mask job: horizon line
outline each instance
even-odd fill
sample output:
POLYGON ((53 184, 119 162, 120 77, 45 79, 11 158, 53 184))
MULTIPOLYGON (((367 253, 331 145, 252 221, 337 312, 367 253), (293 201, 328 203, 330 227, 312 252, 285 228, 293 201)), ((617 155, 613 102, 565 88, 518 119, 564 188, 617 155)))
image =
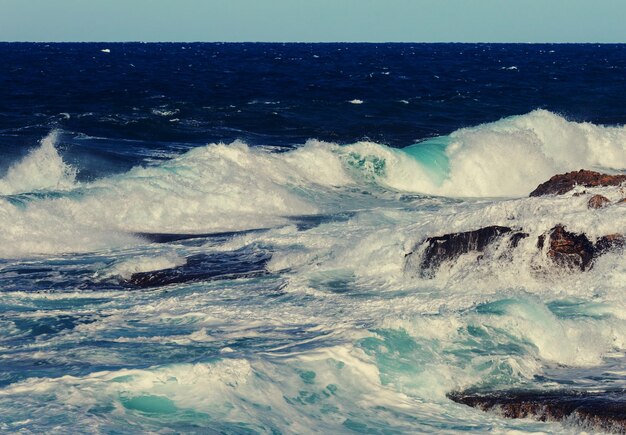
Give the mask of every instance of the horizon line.
POLYGON ((123 44, 131 43, 150 44, 247 44, 518 44, 525 45, 540 44, 563 45, 625 45, 626 42, 594 41, 577 42, 565 41, 546 41, 522 42, 518 41, 514 42, 496 41, 392 41, 394 40, 386 41, 267 41, 263 40, 253 41, 208 41, 196 40, 182 41, 152 40, 148 41, 136 40, 108 40, 87 40, 83 41, 77 40, 47 40, 0 40, 0 43, 22 43, 45 44, 90 43, 123 44))

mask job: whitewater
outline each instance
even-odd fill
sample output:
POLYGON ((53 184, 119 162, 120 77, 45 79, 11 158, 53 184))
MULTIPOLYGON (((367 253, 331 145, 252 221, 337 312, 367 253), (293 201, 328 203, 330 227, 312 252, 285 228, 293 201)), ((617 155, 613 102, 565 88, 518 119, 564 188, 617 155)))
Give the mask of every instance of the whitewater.
MULTIPOLYGON (((258 66, 279 64, 297 55, 305 66, 326 56, 350 66, 354 59, 343 53, 361 46, 252 47, 191 46, 208 66, 222 55, 234 63, 210 71, 232 91, 223 103, 185 105, 186 87, 150 91, 145 108, 138 101, 106 109, 90 106, 101 85, 89 76, 77 86, 89 96, 47 116, 31 115, 16 129, 0 116, 0 408, 0 433, 307 433, 588 433, 598 430, 571 419, 565 422, 512 419, 450 401, 450 393, 470 390, 597 391, 626 390, 626 264, 622 250, 599 256, 589 271, 570 271, 556 266, 537 245, 537 238, 558 223, 595 241, 608 234, 626 234, 625 187, 576 188, 562 195, 528 197, 531 191, 554 175, 586 168, 610 174, 626 174, 626 122, 594 122, 543 108, 486 116, 485 122, 451 122, 433 134, 398 134, 393 141, 378 140, 372 133, 350 140, 346 124, 365 128, 359 111, 373 110, 379 115, 419 104, 408 91, 414 84, 397 73, 388 57, 374 75, 342 77, 328 85, 338 93, 334 107, 298 109, 287 91, 233 100, 236 87, 225 72, 239 63, 242 49, 259 50, 258 66), (494 224, 528 232, 511 253, 498 244, 480 260, 469 254, 445 263, 432 275, 421 275, 416 257, 429 237, 480 229, 494 224), (284 113, 286 126, 291 116, 317 117, 321 134, 274 130, 273 117, 284 113), (350 81, 400 80, 380 107, 371 108, 377 98, 360 87, 345 89, 350 81), (217 117, 252 111, 243 128, 206 126, 200 107, 217 117), (591 194, 601 194, 617 205, 592 210, 587 205, 591 194), (159 92, 176 95, 168 101, 159 92)), ((174 60, 181 47, 111 45, 108 54, 99 45, 40 48, 101 57, 126 73, 129 59, 139 68, 158 49, 174 60), (123 49, 134 57, 109 61, 123 49)), ((375 49, 432 56, 435 75, 443 77, 433 45, 414 48, 402 45, 375 49)), ((495 75, 524 74, 524 63, 515 68, 492 67, 495 75)), ((453 94, 442 103, 452 115, 461 100, 453 94)), ((467 61, 456 52, 470 48, 453 46, 445 57, 467 61)), ((362 47, 358 58, 372 59, 373 47, 362 47)), ((503 56, 494 45, 488 59, 503 56)), ((429 86, 438 80, 428 68, 429 86)), ((536 56, 552 55, 545 46, 536 56)), ((488 50, 478 44, 475 57, 488 50)), ((394 123, 388 131, 404 131, 394 123)))
POLYGON ((251 148, 242 142, 212 144, 194 149, 157 165, 135 167, 128 172, 86 183, 75 183, 76 170, 63 161, 54 148, 57 131, 52 132, 22 160, 15 163, 0 181, 0 210, 9 223, 0 229, 3 241, 0 254, 7 258, 18 255, 74 252, 133 244, 133 233, 199 233, 237 231, 288 224, 289 217, 338 213, 385 203, 387 207, 403 207, 401 195, 435 196, 441 198, 512 198, 526 195, 537 185, 552 175, 581 168, 618 170, 626 167, 626 128, 573 123, 547 111, 536 111, 478 127, 459 130, 446 137, 438 137, 401 149, 370 142, 342 145, 312 140, 291 151, 278 153, 266 148, 251 148), (373 197, 363 202, 365 191, 373 197))

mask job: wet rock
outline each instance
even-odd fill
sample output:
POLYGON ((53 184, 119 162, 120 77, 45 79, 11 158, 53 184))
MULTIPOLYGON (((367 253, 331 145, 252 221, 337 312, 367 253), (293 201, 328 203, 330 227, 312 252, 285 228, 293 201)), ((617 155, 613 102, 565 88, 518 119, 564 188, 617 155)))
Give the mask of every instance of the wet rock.
POLYGON ((609 199, 601 195, 597 194, 591 197, 588 202, 588 208, 593 209, 597 209, 602 208, 610 204, 611 203, 609 199))
POLYGON ((253 229, 249 230, 227 232, 207 233, 160 233, 138 232, 130 233, 134 236, 151 243, 161 243, 188 242, 182 244, 192 244, 196 242, 201 244, 206 242, 201 239, 210 239, 214 241, 225 240, 232 238, 233 236, 240 235, 251 234, 265 231, 265 229, 253 229))
POLYGON ((563 225, 557 225, 546 234, 540 236, 537 245, 539 249, 543 249, 547 238, 548 245, 547 256, 557 265, 573 269, 587 270, 591 266, 594 256, 594 247, 585 234, 575 234, 566 230, 563 225))
POLYGON ((422 255, 419 268, 422 276, 429 277, 433 276, 443 262, 455 260, 460 256, 471 252, 481 253, 492 243, 505 235, 509 237, 509 243, 512 248, 516 247, 521 239, 528 237, 528 234, 514 230, 508 227, 498 226, 490 226, 481 229, 465 232, 448 234, 441 236, 427 238, 425 242, 427 245, 422 255))
POLYGON ((620 234, 613 234, 604 236, 599 238, 594 245, 585 234, 577 234, 567 231, 564 226, 559 224, 553 228, 546 234, 539 236, 537 245, 539 249, 543 249, 547 240, 548 245, 547 256, 557 265, 571 269, 579 269, 583 271, 587 270, 591 268, 595 259, 605 253, 617 249, 622 249, 626 245, 626 241, 624 236, 620 234))
MULTIPOLYGON (((476 253, 476 260, 481 260, 486 249, 492 244, 500 240, 506 239, 507 247, 498 252, 497 259, 503 259, 510 258, 513 249, 517 247, 520 241, 530 235, 523 231, 501 226, 490 226, 476 230, 430 237, 416 246, 413 251, 407 254, 406 265, 407 269, 418 269, 421 277, 433 278, 443 263, 454 261, 464 254, 476 253)), ((626 236, 617 233, 600 237, 594 244, 585 233, 577 234, 566 230, 563 225, 559 224, 540 236, 537 241, 537 248, 541 250, 546 249, 546 255, 556 265, 566 269, 585 271, 590 269, 597 258, 607 252, 626 248, 626 236)))
POLYGON ((611 251, 619 249, 623 249, 626 245, 626 238, 622 235, 617 233, 608 235, 602 237, 597 240, 594 246, 594 256, 596 257, 605 253, 611 251))
POLYGON ((570 172, 565 174, 555 175, 547 181, 539 185, 535 190, 530 193, 531 197, 554 194, 558 195, 566 193, 577 185, 588 187, 618 186, 626 181, 626 175, 612 175, 599 173, 594 171, 584 170, 570 172))
POLYGON ((598 392, 559 390, 546 392, 532 391, 508 391, 484 393, 476 393, 466 392, 449 394, 448 397, 453 401, 485 411, 493 411, 507 418, 531 418, 541 421, 565 422, 570 425, 576 425, 586 430, 599 431, 599 430, 618 433, 626 433, 626 390, 617 390, 598 392))
POLYGON ((140 272, 132 274, 129 278, 120 282, 125 286, 137 288, 159 287, 167 285, 201 281, 226 280, 262 276, 268 273, 265 267, 271 256, 268 252, 246 252, 238 251, 210 254, 199 254, 188 257, 186 263, 178 267, 147 272, 140 272))

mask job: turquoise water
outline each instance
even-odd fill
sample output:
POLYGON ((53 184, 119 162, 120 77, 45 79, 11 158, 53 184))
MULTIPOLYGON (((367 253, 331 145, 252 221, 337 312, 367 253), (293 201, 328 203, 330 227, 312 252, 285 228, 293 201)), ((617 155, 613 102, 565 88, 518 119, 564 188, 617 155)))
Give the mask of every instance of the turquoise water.
POLYGON ((449 136, 443 136, 430 139, 424 141, 401 149, 401 151, 409 155, 413 158, 422 163, 427 174, 436 184, 441 185, 448 176, 450 169, 450 162, 446 150, 452 140, 449 136))
POLYGON ((621 110, 624 46, 395 45, 139 44, 110 45, 110 54, 93 45, 0 44, 9 68, 0 72, 7 98, 0 98, 0 361, 0 433, 210 433, 245 434, 372 433, 572 433, 580 429, 572 424, 510 420, 453 402, 447 395, 463 390, 564 389, 599 391, 624 388, 626 333, 626 262, 618 250, 600 257, 586 273, 563 272, 537 248, 537 238, 558 223, 592 238, 625 231, 624 206, 590 210, 586 201, 596 192, 617 203, 624 192, 602 188, 555 197, 528 198, 529 191, 555 174, 584 168, 623 173, 626 169, 626 121, 621 110), (529 233, 513 251, 497 242, 481 255, 462 255, 426 277, 418 270, 425 238, 490 226, 506 226, 529 233))

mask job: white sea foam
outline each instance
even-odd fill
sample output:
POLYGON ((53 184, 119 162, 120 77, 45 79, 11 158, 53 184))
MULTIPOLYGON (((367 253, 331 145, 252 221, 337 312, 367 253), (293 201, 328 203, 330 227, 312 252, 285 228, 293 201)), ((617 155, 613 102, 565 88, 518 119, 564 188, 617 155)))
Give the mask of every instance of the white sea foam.
MULTIPOLYGON (((345 146, 312 140, 294 150, 278 153, 261 148, 252 148, 241 142, 198 147, 180 156, 153 166, 136 167, 127 173, 76 186, 74 170, 62 161, 54 147, 56 132, 44 139, 40 147, 12 167, 0 183, 0 190, 9 193, 47 189, 68 190, 61 198, 32 200, 22 205, 0 199, 0 212, 8 224, 0 227, 0 257, 34 254, 86 251, 138 242, 128 233, 147 232, 203 233, 277 226, 289 223, 287 216, 327 213, 373 206, 377 201, 392 198, 399 192, 421 193, 458 197, 526 196, 537 185, 557 173, 584 168, 605 168, 620 170, 626 168, 626 129, 571 122, 547 111, 535 111, 530 114, 458 131, 447 137, 424 143, 426 150, 401 150, 370 142, 361 142, 345 146), (371 196, 361 198, 357 192, 368 192, 371 196)), ((552 224, 562 223, 577 231, 596 231, 598 236, 620 231, 613 222, 620 222, 618 208, 610 208, 580 219, 577 210, 585 209, 583 196, 571 204, 561 199, 530 200, 519 203, 501 202, 478 213, 444 217, 447 229, 423 228, 432 231, 443 231, 507 223, 514 214, 519 225, 530 231, 545 231, 549 219, 552 224)))
POLYGON ((454 196, 524 196, 540 183, 558 173, 581 169, 606 168, 620 170, 626 169, 626 127, 606 127, 585 123, 570 122, 555 114, 544 110, 538 110, 526 115, 504 119, 495 123, 457 131, 451 135, 452 143, 446 152, 450 162, 450 174, 441 187, 432 193, 454 196))
MULTIPOLYGON (((585 368, 602 362, 606 356, 626 347, 623 280, 606 280, 606 268, 595 268, 572 279, 552 281, 539 277, 528 283, 517 257, 510 266, 481 269, 474 264, 460 262, 456 278, 444 274, 426 282, 403 274, 405 245, 409 250, 414 239, 448 227, 465 228, 481 223, 483 211, 487 219, 515 215, 521 222, 541 224, 537 206, 545 207, 552 219, 570 207, 580 219, 610 211, 583 209, 584 198, 567 196, 561 202, 551 198, 527 198, 519 200, 439 203, 434 199, 415 210, 389 209, 362 210, 348 220, 330 221, 305 231, 293 225, 233 237, 215 249, 231 250, 244 246, 264 245, 276 251, 269 270, 281 273, 281 290, 290 296, 267 299, 263 282, 206 283, 169 292, 126 292, 97 309, 98 319, 29 345, 30 356, 66 364, 133 365, 138 368, 99 372, 77 376, 30 378, 0 388, 0 406, 10 411, 14 432, 22 421, 32 431, 45 426, 54 415, 64 415, 66 424, 82 428, 95 422, 89 410, 102 410, 97 421, 101 432, 118 430, 148 415, 160 424, 174 417, 198 413, 194 422, 198 427, 223 425, 225 431, 245 425, 246 429, 304 432, 311 427, 334 433, 370 425, 400 432, 431 431, 457 433, 457 427, 450 429, 450 421, 496 433, 513 428, 529 431, 534 428, 567 433, 567 428, 514 420, 502 420, 447 401, 447 392, 479 385, 525 386, 549 366, 585 368), (162 363, 151 367, 124 360, 126 350, 158 348, 166 355, 180 355, 188 349, 203 347, 209 357, 189 364, 162 363), (543 301, 576 295, 594 303, 579 307, 574 316, 560 316, 543 301), (67 344, 98 343, 105 337, 108 345, 97 352, 90 346, 81 348, 82 354, 67 354, 67 344), (607 304, 614 294, 620 294, 616 304, 607 304), (341 282, 349 288, 348 294, 342 294, 341 282)), ((153 255, 154 265, 166 259, 167 254, 153 255)), ((133 260, 118 262, 121 269, 131 268, 133 260)), ((28 303, 34 295, 25 291, 20 302, 28 303)), ((15 314, 30 320, 31 313, 15 314)), ((91 304, 85 309, 96 312, 91 304)))
POLYGON ((0 181, 0 194, 5 195, 44 190, 66 190, 75 186, 76 169, 64 162, 55 147, 59 135, 58 131, 53 131, 41 140, 39 147, 33 149, 21 160, 10 167, 8 171, 0 181))
POLYGON ((160 108, 155 108, 150 111, 155 115, 165 117, 174 115, 180 112, 180 111, 181 110, 177 109, 170 110, 165 107, 158 107, 160 108))
MULTIPOLYGON (((130 243, 132 239, 126 232, 204 232, 237 230, 277 225, 286 222, 284 216, 317 213, 318 207, 297 192, 302 188, 332 189, 336 185, 349 185, 353 183, 330 148, 315 143, 288 153, 272 153, 237 142, 230 145, 218 144, 194 149, 183 155, 157 166, 135 168, 126 174, 103 179, 81 186, 81 191, 69 192, 62 198, 36 200, 22 206, 0 199, 0 212, 10 224, 0 227, 0 255, 7 256, 43 253, 77 252, 130 243)), ((30 164, 18 165, 20 174, 37 173, 38 168, 30 164)), ((45 150, 53 149, 51 143, 44 142, 45 150)), ((11 174, 8 179, 13 180, 21 178, 11 174)))
MULTIPOLYGON (((399 429, 415 429, 416 422, 409 415, 428 415, 430 423, 445 420, 436 416, 443 411, 442 405, 420 406, 421 402, 382 385, 378 369, 363 352, 351 347, 338 346, 316 351, 264 360, 226 359, 213 363, 179 364, 152 368, 94 373, 84 377, 65 376, 57 379, 31 379, 0 390, 0 403, 20 415, 19 405, 23 397, 40 398, 53 393, 59 399, 29 420, 30 427, 37 427, 56 413, 61 412, 73 419, 94 406, 109 406, 116 410, 117 419, 101 422, 108 428, 122 427, 138 411, 158 418, 183 411, 194 411, 204 413, 214 421, 223 424, 242 424, 259 430, 269 425, 282 431, 305 433, 312 427, 322 427, 331 432, 341 429, 344 419, 340 416, 349 414, 358 421, 384 417, 384 424, 399 429), (379 413, 369 414, 378 406, 392 411, 388 417, 379 413)), ((85 423, 81 420, 69 420, 73 425, 85 423)))
POLYGON ((118 277, 124 279, 129 279, 134 273, 148 272, 178 267, 186 264, 186 257, 173 253, 167 253, 169 254, 146 256, 134 256, 131 258, 117 262, 105 269, 96 273, 95 277, 104 279, 112 277, 118 277))
MULTIPOLYGON (((494 433, 512 427, 528 430, 533 424, 495 419, 485 422, 480 414, 431 394, 446 385, 457 383, 451 376, 468 379, 461 369, 449 366, 450 373, 444 374, 445 366, 438 360, 411 369, 406 358, 402 366, 409 370, 401 374, 394 365, 387 366, 359 348, 349 345, 337 345, 301 352, 264 354, 250 359, 228 358, 205 363, 164 365, 145 368, 95 372, 84 376, 65 376, 57 378, 32 378, 0 388, 0 403, 11 415, 5 426, 14 430, 24 427, 35 430, 46 426, 54 415, 63 415, 65 425, 82 430, 115 431, 126 428, 139 416, 149 416, 161 425, 163 419, 196 413, 193 426, 230 429, 245 426, 247 430, 265 431, 269 428, 286 432, 308 433, 313 428, 331 432, 343 431, 352 424, 356 429, 371 425, 400 432, 431 431, 435 428, 439 433, 457 433, 448 427, 451 414, 464 425, 480 424, 494 433), (36 413, 32 413, 33 403, 47 403, 36 413), (101 409, 99 419, 93 419, 89 410, 101 409), (45 400, 53 394, 54 401, 45 400)), ((381 352, 386 345, 394 352, 393 343, 381 344, 381 352)), ((550 430, 562 432, 557 425, 550 430)))
MULTIPOLYGON (((378 161, 381 169, 374 177, 382 185, 397 190, 455 197, 508 197, 525 196, 539 184, 556 174, 574 170, 599 168, 613 170, 626 170, 626 127, 607 127, 584 123, 571 122, 553 113, 543 110, 538 110, 525 115, 508 118, 492 123, 456 131, 446 138, 449 144, 443 153, 431 152, 419 158, 377 144, 365 143, 352 145, 346 148, 357 155, 357 159, 367 162, 378 161), (440 164, 433 170, 433 161, 438 158, 449 162, 440 164)), ((431 141, 420 144, 427 149, 432 148, 431 141)))
POLYGON ((249 234, 231 239, 222 248, 226 250, 238 249, 253 243, 276 247, 267 269, 276 272, 287 271, 289 285, 285 288, 297 291, 341 290, 341 284, 379 290, 426 288, 456 295, 452 298, 420 299, 419 305, 423 310, 464 309, 480 301, 504 296, 503 289, 515 289, 522 285, 528 294, 591 298, 601 295, 623 307, 623 283, 626 278, 626 268, 619 254, 606 254, 598 259, 591 270, 584 273, 565 272, 553 264, 537 246, 538 237, 560 223, 573 233, 584 233, 593 241, 607 234, 623 233, 626 227, 623 206, 617 204, 598 210, 588 209, 587 200, 593 193, 600 193, 615 201, 622 196, 617 188, 599 188, 580 196, 566 195, 558 197, 524 198, 515 200, 450 202, 447 206, 434 200, 420 200, 414 210, 375 209, 361 211, 348 221, 330 222, 304 232, 292 225, 260 234, 249 234), (419 278, 419 251, 407 261, 406 254, 420 248, 427 237, 478 229, 491 225, 500 225, 522 230, 528 234, 509 255, 501 256, 508 247, 504 244, 496 244, 484 254, 484 261, 476 262, 477 254, 462 256, 455 261, 443 264, 433 279, 419 278))

